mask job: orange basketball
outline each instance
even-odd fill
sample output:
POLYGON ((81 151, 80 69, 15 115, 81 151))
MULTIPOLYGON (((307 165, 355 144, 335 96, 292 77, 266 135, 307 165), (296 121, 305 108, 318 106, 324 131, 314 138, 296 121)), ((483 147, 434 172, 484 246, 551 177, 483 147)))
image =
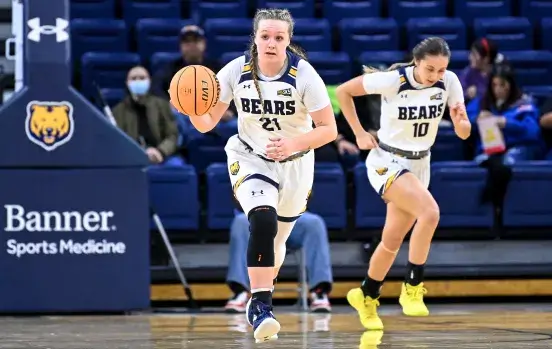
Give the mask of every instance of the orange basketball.
POLYGON ((179 112, 191 116, 199 116, 207 113, 218 103, 220 92, 220 85, 216 75, 211 69, 201 65, 190 65, 179 70, 173 77, 171 81, 169 91, 171 103, 179 112))

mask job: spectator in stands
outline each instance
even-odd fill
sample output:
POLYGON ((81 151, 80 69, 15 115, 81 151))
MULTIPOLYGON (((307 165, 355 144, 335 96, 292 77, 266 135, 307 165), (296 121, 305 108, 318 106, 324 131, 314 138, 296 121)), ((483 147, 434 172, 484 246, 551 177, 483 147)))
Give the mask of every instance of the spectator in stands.
MULTIPOLYGON (((305 248, 307 270, 310 289, 310 309, 314 312, 331 312, 331 306, 328 298, 333 282, 327 229, 323 219, 318 215, 306 211, 297 221, 287 242, 288 248, 292 249, 305 248)), ((227 282, 234 295, 227 303, 225 307, 227 312, 245 312, 249 294, 249 283, 246 260, 246 253, 250 234, 249 227, 249 221, 244 213, 240 212, 233 220, 230 232, 230 257, 227 278, 227 282)))
POLYGON ((540 127, 542 127, 543 135, 547 145, 548 153, 546 156, 546 160, 552 160, 552 96, 550 96, 544 103, 541 109, 540 127))
POLYGON ((466 107, 474 132, 479 132, 477 121, 483 118, 493 118, 501 131, 504 139, 505 147, 504 151, 493 152, 490 148, 485 152, 480 135, 474 137, 476 142, 476 154, 475 161, 488 169, 489 174, 486 186, 483 193, 483 202, 492 201, 500 215, 502 204, 511 175, 511 165, 517 161, 537 159, 542 150, 542 141, 538 121, 539 116, 538 109, 531 98, 523 94, 515 79, 514 71, 509 65, 501 64, 495 66, 490 75, 488 85, 484 97, 475 99, 466 107))
POLYGON ((113 113, 119 127, 131 138, 137 141, 145 150, 152 164, 174 166, 179 166, 183 165, 183 159, 176 155, 178 135, 177 126, 169 102, 150 93, 150 76, 147 70, 141 66, 136 66, 129 70, 126 83, 129 94, 113 108, 113 113))
POLYGON ((476 98, 482 98, 487 88, 489 75, 490 74, 495 63, 499 63, 502 59, 502 55, 499 55, 497 47, 493 42, 486 38, 482 38, 477 40, 472 44, 469 56, 470 65, 463 70, 458 76, 464 89, 464 96, 466 103, 476 98))

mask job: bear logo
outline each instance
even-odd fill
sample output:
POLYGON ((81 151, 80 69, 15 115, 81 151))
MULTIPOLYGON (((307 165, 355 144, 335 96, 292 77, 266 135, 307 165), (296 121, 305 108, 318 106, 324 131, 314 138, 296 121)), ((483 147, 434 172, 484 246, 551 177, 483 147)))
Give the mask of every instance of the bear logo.
POLYGON ((52 151, 62 145, 67 143, 72 137, 74 129, 73 108, 72 104, 66 101, 58 102, 32 101, 27 104, 27 115, 25 123, 25 129, 28 139, 32 142, 38 145, 47 151, 52 151))

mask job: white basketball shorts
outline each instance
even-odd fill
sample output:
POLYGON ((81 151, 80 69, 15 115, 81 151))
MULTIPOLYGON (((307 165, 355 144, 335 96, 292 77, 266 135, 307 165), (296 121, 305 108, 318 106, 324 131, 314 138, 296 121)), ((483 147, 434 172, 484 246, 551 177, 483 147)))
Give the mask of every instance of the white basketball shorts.
POLYGON ((270 206, 276 208, 279 220, 285 222, 294 222, 305 210, 312 187, 314 174, 314 152, 310 151, 302 157, 282 163, 266 161, 254 153, 234 135, 229 140, 225 148, 228 160, 228 166, 230 178, 234 194, 246 215, 252 209, 259 206, 270 206))
POLYGON ((430 182, 430 155, 420 159, 408 159, 386 151, 380 148, 371 150, 366 160, 368 178, 372 186, 381 197, 395 180, 405 173, 410 172, 416 176, 423 184, 427 188, 430 182))

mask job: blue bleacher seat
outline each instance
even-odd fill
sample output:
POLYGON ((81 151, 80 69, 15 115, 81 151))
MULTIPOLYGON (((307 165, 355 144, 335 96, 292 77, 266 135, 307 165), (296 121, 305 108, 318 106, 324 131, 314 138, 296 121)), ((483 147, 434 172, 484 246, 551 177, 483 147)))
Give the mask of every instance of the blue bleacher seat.
POLYGON ((403 25, 405 23, 411 18, 419 18, 442 17, 447 17, 446 8, 447 4, 447 0, 388 0, 389 17, 393 18, 397 21, 399 25, 403 25))
POLYGON ((180 52, 156 52, 151 56, 149 60, 150 64, 149 69, 150 67, 150 74, 156 74, 160 70, 165 68, 169 63, 178 60, 176 59, 181 59, 182 56, 180 52))
POLYGON ((193 18, 202 21, 215 18, 227 18, 231 17, 240 18, 246 18, 248 14, 248 0, 191 0, 191 10, 193 18))
POLYGON ((243 55, 244 55, 245 51, 246 50, 242 51, 232 52, 227 52, 223 53, 220 57, 220 62, 222 66, 226 65, 226 64, 235 59, 243 55))
POLYGON ((81 18, 115 18, 115 0, 70 0, 70 17, 74 19, 81 18))
POLYGON ((435 143, 434 144, 431 149, 431 162, 446 161, 460 161, 464 159, 464 145, 462 140, 457 136, 452 128, 449 129, 441 128, 438 131, 435 143))
POLYGON ((408 49, 410 50, 423 39, 432 36, 439 36, 446 40, 451 50, 465 50, 467 47, 467 38, 466 27, 463 21, 459 18, 436 17, 434 18, 428 18, 421 20, 417 18, 408 20, 406 24, 408 41, 408 49))
POLYGON ((129 28, 134 27, 138 20, 144 18, 154 18, 175 19, 181 17, 181 0, 125 0, 123 3, 123 19, 126 21, 129 28))
POLYGON ((257 5, 256 8, 284 8, 290 11, 291 15, 296 19, 305 18, 311 18, 315 16, 315 0, 255 0, 257 5))
POLYGON ((323 0, 323 17, 329 21, 332 26, 342 21, 346 21, 353 18, 359 18, 366 17, 379 18, 382 14, 382 0, 323 0))
POLYGON ((500 51, 505 55, 506 60, 512 64, 519 84, 525 86, 552 85, 552 52, 548 51, 500 51))
POLYGON ((506 50, 529 50, 533 49, 533 27, 527 18, 511 17, 501 17, 499 18, 483 18, 474 20, 474 33, 477 38, 487 37, 489 39, 495 42, 501 51, 506 50))
POLYGON ((540 31, 541 35, 541 49, 543 50, 547 50, 552 51, 552 17, 547 17, 549 18, 543 18, 541 21, 541 27, 540 31))
POLYGON ((230 229, 229 228, 234 217, 234 210, 236 207, 233 197, 231 183, 229 178, 228 169, 226 162, 221 163, 214 163, 208 166, 205 171, 206 175, 207 205, 206 214, 207 212, 207 228, 210 229, 230 229))
POLYGON ((469 65, 469 57, 470 51, 468 50, 456 50, 451 52, 451 57, 449 63, 449 65, 447 69, 452 71, 458 74, 458 73, 469 65))
POLYGON ((296 19, 292 42, 299 44, 305 51, 332 51, 332 40, 330 24, 326 19, 308 19, 304 18, 302 19, 296 19))
POLYGON ((519 0, 520 10, 520 16, 528 18, 532 23, 537 23, 541 19, 547 17, 552 17, 552 0, 519 0))
MULTIPOLYGON (((100 89, 102 95, 108 105, 112 108, 117 104, 126 96, 126 92, 125 88, 102 88, 104 89, 100 89)), ((99 108, 103 108, 103 105, 98 104, 99 108)))
POLYGON ((362 52, 359 57, 359 62, 364 65, 373 67, 382 70, 386 69, 393 64, 407 61, 406 57, 406 53, 402 51, 368 51, 366 52, 362 52))
POLYGON ((454 1, 454 17, 458 17, 465 21, 465 23, 470 24, 474 18, 485 18, 506 17, 513 16, 512 5, 512 0, 463 0, 461 1, 454 1))
POLYGON ((397 22, 391 18, 358 18, 341 22, 339 26, 341 45, 341 51, 345 51, 350 55, 352 59, 356 60, 361 53, 366 50, 374 51, 389 50, 399 50, 399 36, 397 22))
POLYGON ((475 162, 469 162, 465 163, 459 162, 456 166, 446 162, 432 164, 430 190, 439 206, 440 210, 440 216, 439 227, 446 228, 490 228, 493 224, 493 214, 491 205, 484 205, 480 204, 481 193, 484 187, 487 176, 487 170, 476 166, 475 162))
POLYGON ((534 98, 536 103, 539 107, 543 105, 546 99, 548 99, 551 95, 552 97, 552 86, 548 85, 543 85, 545 86, 528 86, 523 89, 524 93, 528 94, 534 98))
POLYGON ((208 53, 211 57, 216 59, 226 52, 246 51, 251 40, 252 27, 252 23, 251 19, 233 18, 216 18, 206 20, 204 24, 204 29, 206 33, 208 45, 208 53))
MULTIPOLYGON (((199 220, 200 208, 198 196, 198 180, 197 175, 193 167, 189 165, 185 165, 182 167, 174 168, 152 167, 148 169, 148 174, 150 186, 149 191, 152 207, 160 217, 166 229, 177 230, 196 230, 199 226, 199 220)), ((156 228, 152 221, 151 226, 156 228)))
POLYGON ((337 85, 344 82, 352 76, 350 57, 344 52, 308 52, 308 59, 311 64, 317 71, 324 81, 326 85, 337 85))
POLYGON ((73 19, 70 24, 70 28, 72 39, 72 43, 71 47, 73 60, 80 62, 82 55, 87 52, 108 52, 112 53, 119 52, 126 52, 128 49, 128 34, 125 22, 121 20, 111 19, 73 19))
POLYGON ((367 175, 367 170, 364 163, 359 163, 354 169, 355 202, 354 210, 355 218, 355 228, 376 229, 381 229, 381 228, 385 222, 386 209, 386 205, 383 200, 374 189, 369 182, 367 175))
POLYGON ((100 88, 122 88, 125 84, 128 71, 133 67, 140 64, 140 57, 134 53, 98 53, 88 52, 83 55, 81 60, 82 82, 81 92, 88 97, 96 96, 96 91, 93 84, 95 81, 100 88))
MULTIPOLYGON (((202 173, 211 163, 222 162, 226 163, 226 155, 224 148, 227 140, 213 133, 195 135, 189 134, 188 138, 189 141, 186 146, 188 150, 188 155, 189 163, 193 165, 198 173, 202 173)), ((196 130, 195 133, 199 133, 196 130)))
POLYGON ((196 24, 191 20, 170 19, 162 18, 157 19, 149 18, 137 20, 135 29, 137 45, 137 51, 143 62, 148 62, 151 56, 157 52, 175 52, 179 51, 179 34, 181 29, 186 25, 196 24))
POLYGON ((314 180, 312 194, 308 204, 308 210, 321 216, 325 221, 328 228, 333 229, 342 229, 346 227, 347 221, 346 192, 346 177, 342 167, 339 163, 317 163, 315 166, 314 180))
POLYGON ((506 194, 504 205, 503 220, 504 226, 508 228, 517 227, 548 227, 552 226, 552 206, 549 201, 552 196, 552 162, 543 162, 542 166, 529 164, 525 165, 516 165, 513 169, 513 175, 506 194))

